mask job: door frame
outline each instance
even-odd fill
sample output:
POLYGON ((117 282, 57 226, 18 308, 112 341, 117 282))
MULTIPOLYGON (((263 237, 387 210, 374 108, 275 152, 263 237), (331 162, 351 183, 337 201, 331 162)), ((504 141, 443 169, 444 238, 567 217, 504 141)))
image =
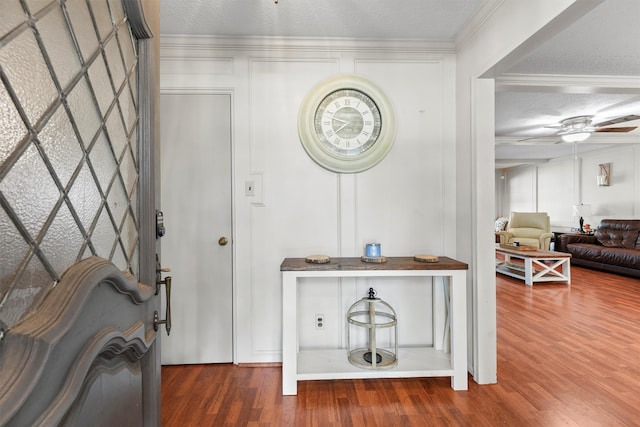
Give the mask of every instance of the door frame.
MULTIPOLYGON (((138 93, 139 183, 139 282, 155 286, 156 278, 156 254, 161 255, 161 242, 156 236, 155 212, 160 209, 160 136, 159 128, 160 72, 160 7, 156 0, 125 0, 124 4, 133 34, 137 40, 138 54, 138 93)), ((161 367, 160 363, 161 331, 160 329, 152 346, 142 363, 143 379, 143 418, 145 426, 157 426, 161 424, 161 367)), ((153 328, 154 311, 160 312, 160 297, 155 297, 147 306, 147 328, 153 328)))
MULTIPOLYGON (((236 281, 237 277, 236 272, 237 249, 236 245, 237 241, 236 236, 237 225, 236 210, 236 195, 234 189, 236 188, 235 171, 235 135, 234 131, 235 125, 234 119, 235 101, 235 90, 232 88, 188 88, 180 87, 162 88, 161 86, 158 96, 171 94, 176 95, 228 95, 230 98, 230 156, 231 194, 231 265, 232 319, 232 363, 237 365, 237 312, 237 286, 236 281)), ((159 157, 157 165, 159 171, 160 166, 159 157)), ((158 188, 158 196, 161 190, 158 188)))

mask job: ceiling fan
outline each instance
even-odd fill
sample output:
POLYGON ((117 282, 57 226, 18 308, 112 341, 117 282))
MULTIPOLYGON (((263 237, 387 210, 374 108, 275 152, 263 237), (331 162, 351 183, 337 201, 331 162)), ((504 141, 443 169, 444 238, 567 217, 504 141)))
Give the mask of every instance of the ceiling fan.
POLYGON ((619 127, 607 127, 612 125, 640 119, 640 116, 634 114, 615 118, 602 122, 596 124, 592 124, 593 116, 580 116, 563 119, 559 124, 561 130, 556 134, 561 137, 564 142, 580 142, 586 140, 593 132, 627 133, 637 128, 637 126, 619 127))
MULTIPOLYGON (((546 128, 551 128, 560 129, 554 134, 563 140, 558 142, 581 142, 590 137, 592 133, 598 132, 619 133, 626 133, 635 130, 638 126, 616 127, 609 127, 616 124, 640 119, 640 115, 630 114, 614 118, 594 124, 592 122, 594 116, 588 115, 577 116, 564 119, 556 124, 544 126, 546 128)), ((539 138, 538 137, 522 139, 521 141, 539 138)))

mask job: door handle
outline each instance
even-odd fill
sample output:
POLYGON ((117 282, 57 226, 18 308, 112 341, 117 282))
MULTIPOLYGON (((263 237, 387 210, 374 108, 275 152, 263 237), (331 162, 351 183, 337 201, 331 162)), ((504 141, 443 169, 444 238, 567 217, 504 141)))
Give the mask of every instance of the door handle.
POLYGON ((166 309, 165 316, 166 316, 164 320, 159 320, 159 316, 157 311, 154 312, 154 330, 157 331, 159 327, 159 325, 164 324, 166 329, 167 335, 170 335, 172 325, 171 312, 171 288, 172 278, 173 277, 169 276, 162 280, 156 283, 156 293, 157 295, 160 285, 164 284, 166 293, 166 309))
POLYGON ((224 246, 228 244, 228 238, 223 236, 219 238, 218 243, 220 246, 224 246))
POLYGON ((172 326, 171 315, 171 289, 172 277, 168 276, 164 279, 162 279, 162 272, 170 272, 170 268, 162 268, 159 259, 158 254, 156 254, 156 290, 155 294, 158 295, 160 291, 160 286, 164 284, 165 285, 166 299, 166 316, 164 320, 160 320, 157 311, 154 311, 154 330, 157 331, 160 324, 165 324, 167 335, 169 335, 172 326))

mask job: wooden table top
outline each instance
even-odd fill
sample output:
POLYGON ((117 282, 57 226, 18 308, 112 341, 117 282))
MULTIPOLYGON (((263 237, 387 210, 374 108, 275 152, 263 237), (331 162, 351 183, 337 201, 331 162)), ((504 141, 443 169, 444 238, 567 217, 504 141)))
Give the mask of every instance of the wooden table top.
POLYGON ((280 267, 280 271, 336 271, 381 270, 468 270, 468 264, 446 257, 439 256, 438 261, 432 263, 415 261, 412 255, 411 257, 386 257, 386 262, 382 263, 363 262, 360 257, 345 257, 331 258, 329 263, 321 264, 307 263, 304 258, 285 258, 280 267))
POLYGON ((534 250, 522 250, 507 248, 496 245, 496 252, 502 253, 524 257, 539 258, 570 258, 571 254, 562 252, 554 251, 549 251, 540 249, 534 250))

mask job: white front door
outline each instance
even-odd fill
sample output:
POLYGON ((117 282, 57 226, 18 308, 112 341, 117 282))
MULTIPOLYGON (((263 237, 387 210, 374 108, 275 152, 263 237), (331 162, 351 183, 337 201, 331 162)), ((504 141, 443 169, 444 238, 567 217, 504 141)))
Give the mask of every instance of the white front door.
POLYGON ((170 335, 162 340, 162 364, 232 363, 232 240, 231 169, 231 96, 227 94, 161 94, 161 128, 162 150, 161 156, 162 202, 166 232, 163 242, 162 265, 171 269, 173 281, 171 303, 173 325, 170 335))

